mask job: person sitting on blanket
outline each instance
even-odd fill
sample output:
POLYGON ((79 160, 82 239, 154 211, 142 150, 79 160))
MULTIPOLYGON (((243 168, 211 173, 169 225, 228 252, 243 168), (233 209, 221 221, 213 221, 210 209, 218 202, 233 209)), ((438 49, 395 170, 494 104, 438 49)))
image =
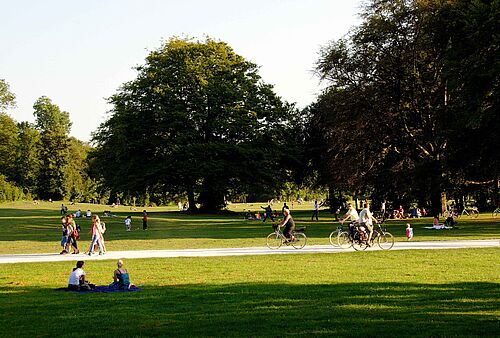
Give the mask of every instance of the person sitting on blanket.
POLYGON ((440 226, 439 222, 439 218, 440 217, 436 216, 434 218, 433 224, 433 228, 436 229, 444 229, 444 225, 441 224, 440 226))
POLYGON ((134 286, 130 281, 130 276, 128 272, 128 270, 123 267, 123 262, 120 258, 117 263, 117 267, 119 268, 114 271, 113 280, 115 281, 111 284, 109 286, 110 289, 119 290, 126 290, 134 286))
POLYGON ((68 284, 68 290, 77 291, 87 291, 93 289, 95 286, 89 283, 86 279, 86 274, 83 269, 84 261, 78 261, 76 265, 69 277, 68 284))

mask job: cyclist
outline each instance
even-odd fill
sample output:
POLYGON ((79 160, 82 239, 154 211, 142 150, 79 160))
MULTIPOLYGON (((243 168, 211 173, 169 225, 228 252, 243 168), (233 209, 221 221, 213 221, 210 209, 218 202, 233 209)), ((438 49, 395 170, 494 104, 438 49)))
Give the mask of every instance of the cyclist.
POLYGON ((284 227, 283 235, 289 240, 287 241, 293 241, 296 239, 295 238, 292 234, 292 232, 295 228, 295 224, 293 219, 288 208, 284 208, 283 210, 284 218, 280 223, 280 227, 284 227))
POLYGON ((359 217, 359 221, 361 226, 365 226, 367 228, 369 235, 368 233, 368 238, 367 245, 371 247, 370 243, 373 233, 373 219, 377 224, 378 222, 377 220, 369 210, 369 202, 365 201, 364 205, 364 209, 360 212, 359 217))
POLYGON ((343 215, 339 221, 342 223, 343 222, 347 219, 350 218, 350 221, 353 222, 358 222, 359 218, 358 212, 356 210, 352 205, 350 202, 348 205, 348 211, 343 215))

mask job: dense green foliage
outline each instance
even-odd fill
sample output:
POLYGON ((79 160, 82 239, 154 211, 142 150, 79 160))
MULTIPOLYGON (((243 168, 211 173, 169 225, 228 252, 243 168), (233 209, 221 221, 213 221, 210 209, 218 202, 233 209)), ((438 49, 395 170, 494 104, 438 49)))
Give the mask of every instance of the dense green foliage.
MULTIPOLYGON (((27 122, 16 123, 5 111, 0 111, 0 172, 2 183, 0 187, 0 201, 6 201, 17 200, 21 198, 60 199, 69 199, 75 201, 87 201, 98 200, 97 187, 95 181, 90 178, 87 172, 87 157, 90 147, 82 142, 68 136, 71 125, 68 112, 62 112, 48 97, 41 97, 34 103, 34 113, 36 120, 34 125, 27 122)), ((13 99, 14 95, 8 92, 8 85, 2 81, 2 85, 0 98, 2 110, 6 110, 14 105, 13 99)))
MULTIPOLYGON (((442 211, 442 192, 457 193, 461 200, 466 186, 475 183, 489 184, 497 190, 500 171, 498 152, 499 146, 499 104, 500 64, 499 25, 500 7, 498 1, 450 1, 379 0, 369 2, 363 13, 363 22, 345 38, 333 42, 323 50, 317 65, 317 71, 328 87, 311 107, 313 136, 310 141, 317 146, 320 154, 326 154, 315 159, 323 179, 335 190, 346 190, 379 200, 406 201, 419 201, 421 205, 431 204, 436 214, 442 211)), ((494 193, 491 197, 494 202, 497 197, 494 193)))
POLYGON ((248 194, 269 191, 271 196, 276 187, 281 169, 276 163, 287 164, 292 156, 291 144, 285 143, 287 136, 293 134, 293 126, 290 122, 294 110, 273 93, 271 86, 262 82, 258 74, 258 67, 235 53, 227 44, 208 39, 202 43, 179 39, 171 39, 159 49, 150 53, 146 59, 146 64, 138 68, 137 79, 124 85, 110 100, 114 107, 110 118, 99 129, 94 138, 96 148, 92 156, 95 166, 107 185, 115 191, 131 194, 159 193, 188 194, 190 208, 195 208, 195 196, 204 211, 214 211, 222 208, 228 195, 248 194))

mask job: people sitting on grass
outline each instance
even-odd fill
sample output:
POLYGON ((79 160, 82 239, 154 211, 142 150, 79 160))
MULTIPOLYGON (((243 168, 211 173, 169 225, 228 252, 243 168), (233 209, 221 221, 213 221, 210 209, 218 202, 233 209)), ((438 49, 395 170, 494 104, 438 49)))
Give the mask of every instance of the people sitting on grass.
POLYGON ((89 210, 87 210, 86 214, 86 218, 89 218, 89 220, 92 216, 92 212, 89 210))
POLYGON ((123 267, 123 262, 121 259, 117 261, 117 268, 113 273, 113 283, 109 285, 109 289, 114 290, 125 290, 129 289, 134 286, 130 281, 130 275, 128 271, 128 270, 123 267))
POLYGON ((439 217, 437 215, 434 217, 433 224, 433 228, 436 229, 443 229, 446 227, 442 224, 439 224, 439 217))
POLYGON ((78 261, 75 267, 71 273, 68 280, 68 290, 77 291, 85 291, 92 290, 95 286, 89 283, 86 279, 86 274, 83 269, 84 261, 78 261))

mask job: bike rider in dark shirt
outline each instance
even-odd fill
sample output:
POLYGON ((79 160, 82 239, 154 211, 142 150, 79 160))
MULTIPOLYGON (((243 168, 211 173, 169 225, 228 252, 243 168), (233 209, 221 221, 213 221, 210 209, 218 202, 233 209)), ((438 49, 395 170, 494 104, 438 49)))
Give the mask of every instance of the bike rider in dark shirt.
POLYGON ((293 219, 288 208, 284 208, 283 210, 284 218, 280 223, 280 227, 284 227, 283 234, 288 240, 295 240, 294 235, 293 237, 292 232, 295 228, 295 224, 293 219))

